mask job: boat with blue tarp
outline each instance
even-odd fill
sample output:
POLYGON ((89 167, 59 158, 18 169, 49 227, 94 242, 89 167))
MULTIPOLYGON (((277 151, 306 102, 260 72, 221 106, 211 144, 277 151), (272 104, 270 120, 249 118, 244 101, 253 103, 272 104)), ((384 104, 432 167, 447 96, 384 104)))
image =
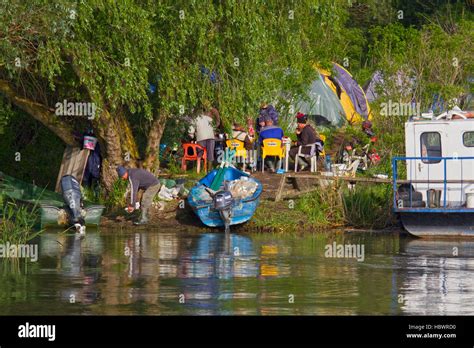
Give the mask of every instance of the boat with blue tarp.
POLYGON ((188 198, 188 203, 204 225, 211 227, 219 227, 223 226, 240 224, 248 221, 254 214, 258 205, 262 191, 262 186, 261 182, 248 174, 233 167, 225 167, 212 171, 199 181, 190 191, 188 198), (216 180, 219 181, 216 188, 216 180))

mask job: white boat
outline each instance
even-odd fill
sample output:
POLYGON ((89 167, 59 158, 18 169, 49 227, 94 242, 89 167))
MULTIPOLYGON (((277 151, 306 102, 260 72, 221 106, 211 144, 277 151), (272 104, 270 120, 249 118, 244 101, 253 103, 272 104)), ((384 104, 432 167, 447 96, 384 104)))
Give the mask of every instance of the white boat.
POLYGON ((466 113, 453 112, 434 119, 413 119, 405 123, 405 135, 406 157, 396 157, 392 158, 393 180, 393 211, 399 215, 404 228, 413 235, 421 237, 436 236, 467 236, 474 237, 474 119, 462 115, 466 113))

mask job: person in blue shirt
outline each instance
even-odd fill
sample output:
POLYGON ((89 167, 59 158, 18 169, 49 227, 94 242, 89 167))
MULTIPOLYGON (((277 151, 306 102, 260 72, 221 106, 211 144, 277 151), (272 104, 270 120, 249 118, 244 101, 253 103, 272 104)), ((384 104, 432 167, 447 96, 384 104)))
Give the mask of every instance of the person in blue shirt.
MULTIPOLYGON (((274 120, 268 116, 264 118, 265 122, 265 126, 261 129, 259 137, 259 142, 260 146, 263 146, 263 140, 268 139, 277 139, 281 141, 284 135, 282 128, 274 125, 274 120)), ((270 157, 266 157, 266 161, 269 168, 271 172, 275 172, 275 163, 278 168, 280 167, 280 159, 273 156, 268 156, 270 157)))

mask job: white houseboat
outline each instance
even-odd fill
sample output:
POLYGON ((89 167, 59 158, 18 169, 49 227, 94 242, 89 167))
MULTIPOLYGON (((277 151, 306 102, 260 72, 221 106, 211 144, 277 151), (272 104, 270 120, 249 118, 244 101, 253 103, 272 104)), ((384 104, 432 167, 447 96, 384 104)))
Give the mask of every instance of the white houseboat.
POLYGON ((433 118, 411 118, 405 125, 405 135, 406 157, 396 157, 392 159, 393 179, 393 211, 398 214, 405 229, 410 233, 418 237, 439 236, 467 236, 474 237, 474 119, 470 113, 455 110, 433 118))

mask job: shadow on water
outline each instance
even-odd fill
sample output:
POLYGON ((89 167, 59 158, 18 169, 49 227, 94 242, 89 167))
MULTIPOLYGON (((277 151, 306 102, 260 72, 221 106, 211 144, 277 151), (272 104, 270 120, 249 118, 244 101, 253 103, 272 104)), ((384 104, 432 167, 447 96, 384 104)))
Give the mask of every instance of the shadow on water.
POLYGON ((39 260, 20 262, 19 273, 5 267, 7 260, 0 260, 0 314, 165 314, 281 315, 424 314, 474 314, 474 241, 445 241, 425 240, 401 237, 397 234, 363 233, 359 234, 309 233, 302 235, 248 234, 230 233, 227 240, 223 232, 204 232, 198 229, 184 228, 179 230, 162 228, 153 230, 133 229, 120 231, 109 229, 99 231, 89 230, 83 239, 48 230, 35 241, 39 247, 39 260), (341 245, 363 246, 364 256, 358 259, 354 256, 329 254, 327 248, 341 245))

